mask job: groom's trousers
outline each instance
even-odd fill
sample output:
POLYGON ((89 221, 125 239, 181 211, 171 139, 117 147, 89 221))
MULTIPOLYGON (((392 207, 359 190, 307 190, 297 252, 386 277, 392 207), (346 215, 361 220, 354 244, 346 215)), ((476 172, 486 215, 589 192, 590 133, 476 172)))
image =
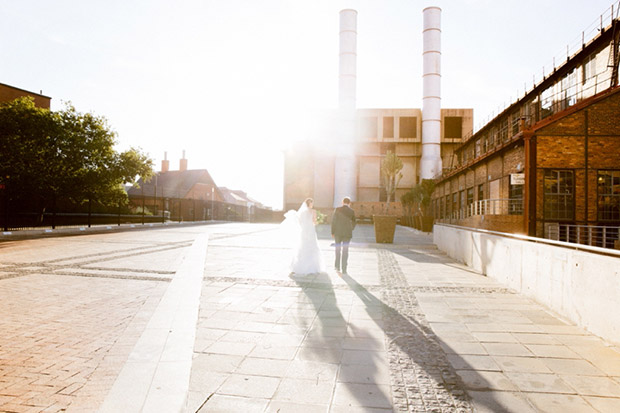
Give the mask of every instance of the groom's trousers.
POLYGON ((349 245, 351 238, 345 238, 335 235, 335 246, 336 250, 335 261, 335 268, 340 269, 345 273, 347 269, 348 253, 349 245))

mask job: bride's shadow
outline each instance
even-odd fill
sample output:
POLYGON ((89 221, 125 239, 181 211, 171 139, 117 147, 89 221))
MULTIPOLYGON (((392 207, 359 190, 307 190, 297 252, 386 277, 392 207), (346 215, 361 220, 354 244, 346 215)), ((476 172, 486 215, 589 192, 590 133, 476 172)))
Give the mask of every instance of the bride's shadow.
POLYGON ((353 397, 357 406, 369 408, 392 408, 392 403, 387 382, 375 383, 375 377, 379 376, 379 365, 385 361, 379 359, 379 351, 357 351, 354 343, 348 340, 364 337, 365 346, 376 349, 381 348, 381 344, 369 334, 365 333, 363 328, 350 326, 348 319, 349 314, 344 315, 341 308, 348 308, 348 303, 338 304, 339 294, 335 291, 329 274, 324 272, 316 274, 291 277, 310 301, 317 315, 309 330, 304 346, 304 356, 317 361, 339 365, 334 403, 338 404, 347 405, 346 396, 353 397))

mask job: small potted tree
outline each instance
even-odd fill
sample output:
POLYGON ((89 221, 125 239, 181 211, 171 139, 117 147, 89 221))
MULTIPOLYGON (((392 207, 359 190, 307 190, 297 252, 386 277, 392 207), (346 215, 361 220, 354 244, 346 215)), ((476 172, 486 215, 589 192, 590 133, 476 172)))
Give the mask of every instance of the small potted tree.
POLYGON ((412 227, 415 225, 414 218, 414 212, 415 202, 413 190, 412 189, 404 194, 400 198, 404 216, 400 219, 402 224, 402 219, 406 219, 404 225, 412 227))
POLYGON ((430 179, 424 179, 421 183, 417 185, 408 192, 412 201, 412 203, 416 205, 417 212, 416 217, 419 221, 415 227, 425 232, 432 232, 434 219, 429 210, 432 194, 435 188, 435 181, 430 179))
POLYGON ((393 242, 397 218, 395 215, 389 215, 389 209, 390 203, 394 201, 395 193, 399 183, 403 176, 401 172, 403 165, 402 160, 394 153, 389 150, 381 162, 381 176, 383 180, 383 184, 387 194, 387 200, 382 215, 373 215, 373 222, 374 224, 376 243, 391 243, 393 242))

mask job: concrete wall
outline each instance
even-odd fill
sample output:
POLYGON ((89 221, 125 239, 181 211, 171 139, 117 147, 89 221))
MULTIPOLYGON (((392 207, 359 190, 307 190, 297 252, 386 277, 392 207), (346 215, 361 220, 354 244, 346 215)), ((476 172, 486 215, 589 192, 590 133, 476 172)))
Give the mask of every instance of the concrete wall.
POLYGON ((581 246, 577 250, 574 244, 570 244, 522 236, 469 229, 440 224, 434 226, 434 242, 438 248, 457 260, 548 307, 557 313, 595 334, 615 344, 620 344, 620 251, 581 246))

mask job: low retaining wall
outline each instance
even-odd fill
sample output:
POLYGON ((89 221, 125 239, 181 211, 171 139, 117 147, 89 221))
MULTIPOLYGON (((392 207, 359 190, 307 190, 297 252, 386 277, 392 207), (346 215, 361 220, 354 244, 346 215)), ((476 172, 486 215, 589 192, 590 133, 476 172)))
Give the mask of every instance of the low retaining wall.
POLYGON ((434 226, 434 243, 451 257, 521 293, 538 301, 572 322, 613 343, 620 344, 620 252, 611 250, 553 241, 523 236, 439 224, 434 226))

